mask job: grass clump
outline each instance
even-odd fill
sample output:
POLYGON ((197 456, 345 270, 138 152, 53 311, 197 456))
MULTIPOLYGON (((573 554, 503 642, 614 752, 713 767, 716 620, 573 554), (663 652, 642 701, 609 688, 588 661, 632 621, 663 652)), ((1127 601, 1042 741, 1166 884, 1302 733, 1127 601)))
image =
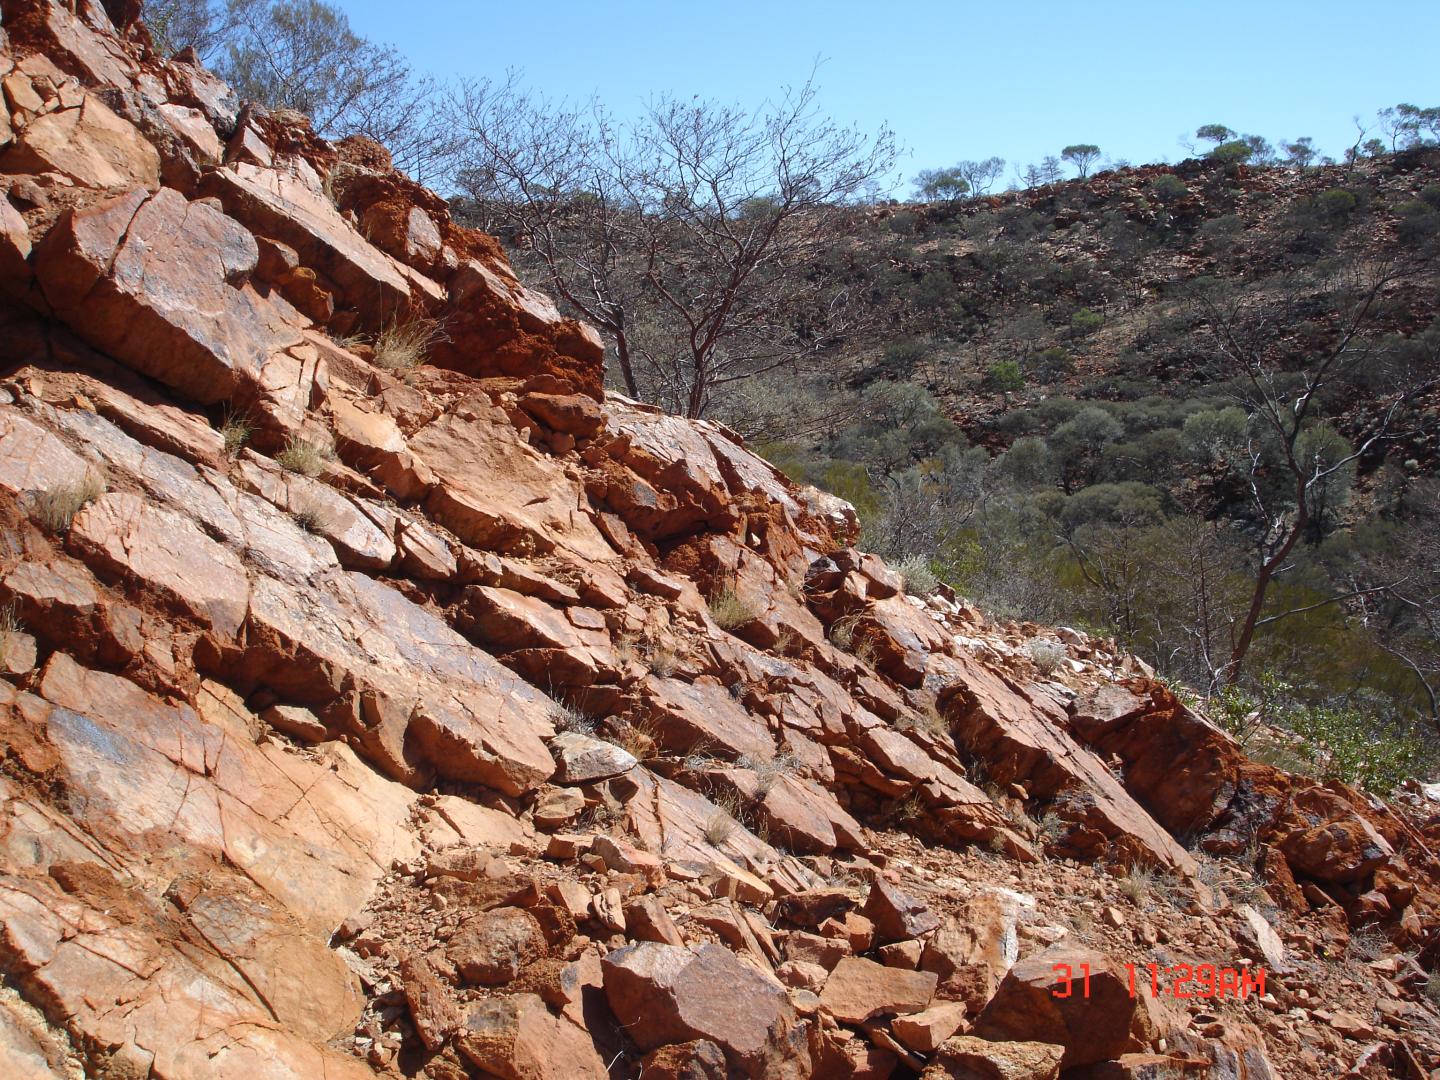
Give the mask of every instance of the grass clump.
POLYGON ((1055 672, 1068 655, 1066 649, 1058 643, 1044 640, 1034 640, 1027 645, 1027 652, 1036 669, 1041 675, 1048 676, 1055 672))
POLYGON ((80 480, 64 483, 36 495, 33 504, 33 515, 43 527, 56 534, 62 534, 68 530, 76 514, 88 504, 99 498, 105 491, 105 483, 102 477, 92 471, 88 471, 80 480))
POLYGON ((756 777, 756 800, 763 800, 772 792, 782 778, 796 771, 797 761, 792 753, 784 752, 771 758, 755 758, 748 755, 741 756, 737 761, 737 765, 754 773, 756 777))
POLYGON ((224 454, 234 457, 253 435, 253 425, 246 415, 228 409, 222 420, 220 431, 223 442, 224 454))
POLYGON ((276 462, 288 471, 309 477, 317 477, 335 457, 333 447, 327 443, 298 436, 294 436, 288 441, 286 446, 275 458, 276 462))
POLYGON ((739 826, 740 808, 738 798, 731 794, 727 794, 716 799, 716 809, 706 820, 703 831, 706 840, 712 847, 721 848, 731 837, 739 826))
POLYGON ((19 618, 16 605, 12 602, 11 604, 0 608, 0 668, 4 667, 8 661, 12 638, 24 632, 23 624, 19 618))
POLYGON ((297 525, 308 533, 321 533, 327 528, 329 521, 329 516, 324 507, 317 502, 307 499, 297 500, 290 510, 290 515, 297 525))
POLYGON ((431 348, 442 336, 439 323, 432 319, 415 319, 407 322, 394 321, 382 329, 373 342, 374 362, 377 366, 392 371, 410 371, 425 363, 431 348))
POLYGON ((936 705, 932 702, 927 701, 922 703, 913 710, 902 714, 895 720, 895 728, 904 731, 916 731, 935 737, 943 736, 949 732, 949 723, 940 713, 936 705))
POLYGON ((595 721, 579 709, 551 695, 549 706, 550 717, 557 731, 566 732, 588 736, 594 736, 596 729, 595 721))
POLYGON ((900 560, 894 567, 895 571, 900 574, 906 593, 923 599, 935 594, 941 582, 931 568, 929 559, 923 555, 913 554, 900 560))
POLYGON ((623 720, 613 726, 612 742, 626 751, 639 761, 651 760, 658 754, 660 746, 659 730, 651 720, 623 720))
POLYGON ((758 617, 760 613, 750 604, 738 596, 732 588, 726 586, 709 598, 708 605, 712 618, 721 629, 731 631, 758 617))

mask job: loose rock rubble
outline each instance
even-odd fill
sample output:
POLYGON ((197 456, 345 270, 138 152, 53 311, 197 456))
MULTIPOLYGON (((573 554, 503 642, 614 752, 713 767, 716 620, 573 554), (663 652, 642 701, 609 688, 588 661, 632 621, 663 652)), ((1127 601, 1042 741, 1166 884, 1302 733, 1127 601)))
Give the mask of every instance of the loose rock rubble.
POLYGON ((247 109, 203 69, 155 55, 142 25, 118 32, 98 3, 6 0, 0 52, 0 603, 11 613, 0 641, 0 1074, 183 1077, 865 1077, 1440 1076, 1440 1014, 1425 989, 1437 956, 1438 808, 1417 791, 1391 805, 1259 764, 1111 644, 1074 631, 996 624, 947 591, 919 599, 878 558, 858 551, 855 512, 831 495, 796 488, 719 424, 681 420, 604 391, 601 340, 515 279, 494 240, 452 223, 442 200, 397 173, 373 143, 325 144, 294 117, 247 109), (1246 999, 1150 995, 1152 965, 1266 971, 1246 999), (364 336, 398 318, 441 320, 447 333, 426 367, 389 370, 364 336), (1025 645, 1054 636, 1067 661, 1041 674, 1025 645), (740 608, 718 623, 709 601, 725 592, 740 608))

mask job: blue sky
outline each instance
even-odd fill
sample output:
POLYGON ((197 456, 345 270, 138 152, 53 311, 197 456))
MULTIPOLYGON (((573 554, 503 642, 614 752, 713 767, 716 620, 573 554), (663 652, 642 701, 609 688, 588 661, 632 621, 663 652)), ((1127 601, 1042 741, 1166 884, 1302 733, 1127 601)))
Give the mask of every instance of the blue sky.
POLYGON ((1440 105, 1440 3, 1435 0, 1305 0, 1194 3, 1175 0, 1004 3, 825 3, 737 0, 722 4, 556 0, 542 5, 484 0, 336 0, 364 36, 399 47, 419 69, 438 75, 498 76, 513 67, 550 96, 585 98, 595 93, 618 114, 638 110, 652 93, 669 92, 755 105, 784 84, 802 81, 820 57, 821 105, 832 117, 871 129, 887 121, 908 150, 898 169, 907 178, 923 168, 996 155, 1015 163, 1031 162, 1072 142, 1094 142, 1110 156, 1138 163, 1184 157, 1177 137, 1211 121, 1276 140, 1310 134, 1325 151, 1337 155, 1354 140, 1353 114, 1372 120, 1376 109, 1404 100, 1421 106, 1440 105))

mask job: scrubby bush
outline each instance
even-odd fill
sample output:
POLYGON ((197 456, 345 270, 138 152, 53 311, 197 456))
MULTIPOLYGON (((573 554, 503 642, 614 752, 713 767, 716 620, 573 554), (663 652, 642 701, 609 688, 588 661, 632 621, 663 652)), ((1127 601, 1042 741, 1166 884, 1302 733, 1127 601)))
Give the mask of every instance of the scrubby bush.
POLYGON ((913 554, 905 557, 895 564, 894 569, 902 576, 905 591, 911 595, 924 598, 933 594, 939 586, 939 580, 933 571, 928 557, 918 554, 913 554))
POLYGON ((1023 390, 1025 386, 1025 378, 1018 363, 1012 360, 996 361, 987 368, 983 384, 985 389, 1003 396, 1023 390))
POLYGON ((1155 178, 1150 185, 1151 192, 1160 203, 1169 204, 1190 194, 1189 189, 1181 178, 1171 173, 1166 173, 1155 178))
POLYGON ((1358 200, 1352 192, 1339 188, 1331 188, 1315 198, 1316 209, 1326 218, 1335 223, 1343 223, 1356 208, 1358 200))
POLYGON ((1105 319, 1103 315, 1087 307, 1082 307, 1070 316, 1070 329, 1077 336, 1086 336, 1098 330, 1104 325, 1105 319))

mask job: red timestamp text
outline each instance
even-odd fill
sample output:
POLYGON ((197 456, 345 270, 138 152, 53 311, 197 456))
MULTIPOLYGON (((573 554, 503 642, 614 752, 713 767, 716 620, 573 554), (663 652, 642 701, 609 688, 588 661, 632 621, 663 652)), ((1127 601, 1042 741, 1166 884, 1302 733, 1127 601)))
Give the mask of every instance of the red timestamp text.
MULTIPOLYGON (((1223 967, 1211 964, 1194 965, 1183 963, 1169 965, 1124 963, 1128 993, 1133 998, 1148 992, 1153 998, 1168 997, 1178 999, 1246 999, 1252 994, 1264 996, 1266 973, 1264 967, 1244 968, 1223 967)), ((1091 987, 1090 964, 1073 965, 1058 962, 1051 968, 1056 978, 1050 988, 1055 998, 1090 997, 1091 987)))

